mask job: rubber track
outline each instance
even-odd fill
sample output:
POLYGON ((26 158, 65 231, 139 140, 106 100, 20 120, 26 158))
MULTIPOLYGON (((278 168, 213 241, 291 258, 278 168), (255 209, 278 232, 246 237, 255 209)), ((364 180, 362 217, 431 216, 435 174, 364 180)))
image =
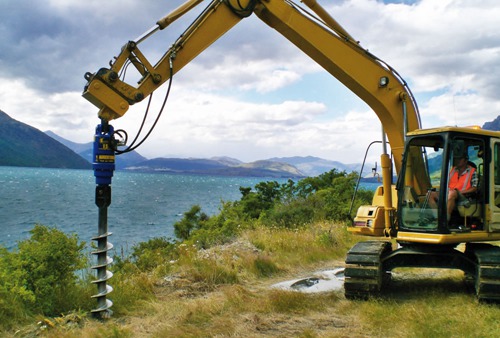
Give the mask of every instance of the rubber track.
POLYGON ((500 301, 500 247, 495 246, 483 243, 481 244, 477 244, 471 245, 467 250, 471 249, 468 253, 472 253, 477 261, 477 274, 475 280, 475 288, 477 299, 480 301, 493 301, 497 302, 500 301))
POLYGON ((391 243, 386 241, 366 241, 357 243, 347 254, 345 270, 344 272, 345 278, 344 283, 345 297, 348 299, 366 299, 379 293, 386 279, 389 275, 382 268, 381 260, 385 254, 391 252, 391 243))

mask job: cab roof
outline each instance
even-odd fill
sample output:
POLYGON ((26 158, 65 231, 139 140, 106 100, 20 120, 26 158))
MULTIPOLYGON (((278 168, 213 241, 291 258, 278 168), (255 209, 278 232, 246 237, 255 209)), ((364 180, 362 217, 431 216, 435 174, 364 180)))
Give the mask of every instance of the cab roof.
POLYGON ((500 137, 500 131, 495 131, 482 129, 480 126, 470 126, 464 127, 448 126, 443 127, 423 129, 418 129, 407 133, 408 136, 430 134, 446 132, 450 132, 465 133, 475 135, 487 136, 494 137, 500 137))

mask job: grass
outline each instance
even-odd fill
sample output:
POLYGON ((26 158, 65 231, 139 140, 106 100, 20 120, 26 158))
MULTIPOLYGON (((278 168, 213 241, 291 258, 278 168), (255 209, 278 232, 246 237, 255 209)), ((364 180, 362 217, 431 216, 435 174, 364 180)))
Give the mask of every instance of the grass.
MULTIPOLYGON (((261 228, 247 231, 233 243, 201 251, 191 247, 183 247, 179 259, 149 272, 138 272, 127 276, 115 275, 109 282, 116 290, 110 297, 115 303, 115 316, 105 321, 98 321, 81 314, 78 320, 60 320, 42 329, 42 325, 36 323, 18 329, 17 336, 80 337, 496 337, 500 331, 500 306, 477 303, 473 294, 469 293, 463 283, 463 274, 458 271, 419 269, 396 269, 389 290, 376 299, 365 301, 347 301, 342 290, 315 294, 308 294, 269 288, 273 283, 304 276, 321 268, 329 269, 336 266, 342 266, 346 251, 357 239, 350 237, 342 226, 323 223, 299 230, 271 229, 261 228)), ((13 332, 3 332, 7 336, 13 335, 13 332)))
POLYGON ((348 236, 346 230, 340 225, 335 225, 324 223, 320 223, 303 230, 294 230, 263 228, 248 232, 244 234, 245 238, 249 240, 255 247, 272 256, 274 260, 278 265, 282 265, 286 269, 291 269, 298 266, 308 266, 316 263, 343 257, 345 253, 353 242, 352 238, 348 236))

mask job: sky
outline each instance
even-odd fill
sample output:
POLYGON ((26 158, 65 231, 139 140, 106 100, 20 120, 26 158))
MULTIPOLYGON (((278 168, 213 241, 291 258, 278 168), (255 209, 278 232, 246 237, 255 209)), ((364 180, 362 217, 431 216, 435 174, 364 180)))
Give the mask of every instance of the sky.
MULTIPOLYGON (((146 142, 136 151, 148 158, 161 157, 206 158, 217 156, 228 156, 247 162, 274 157, 311 156, 348 163, 360 163, 370 142, 381 139, 381 125, 374 112, 362 101, 278 33, 252 15, 245 19, 174 76, 170 96, 158 125, 146 142)), ((84 74, 105 67, 127 41, 135 39, 154 26, 157 21, 184 1, 126 0, 0 0, 0 109, 15 119, 44 131, 49 130, 73 142, 91 142, 98 121, 96 108, 81 96, 85 83, 84 74)), ((482 125, 500 115, 500 2, 496 0, 423 0, 417 1, 317 0, 364 47, 395 68, 409 85, 417 100, 423 127, 482 125)), ((154 64, 207 3, 206 0, 177 22, 144 42, 140 47, 154 64)), ((124 117, 112 122, 115 128, 125 129, 131 139, 136 134, 146 105, 140 104, 132 107, 124 117)), ((166 84, 154 94, 152 116, 157 112, 165 94, 166 84)), ((367 158, 376 162, 381 149, 372 149, 367 158)))

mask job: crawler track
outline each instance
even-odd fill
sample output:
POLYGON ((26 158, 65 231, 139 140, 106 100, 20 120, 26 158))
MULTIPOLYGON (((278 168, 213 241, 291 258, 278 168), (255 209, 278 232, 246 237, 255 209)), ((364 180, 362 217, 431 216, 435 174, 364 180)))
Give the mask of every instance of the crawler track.
POLYGON ((477 266, 475 280, 475 290, 478 301, 493 301, 497 302, 500 301, 500 247, 484 243, 471 243, 467 245, 466 254, 472 259, 476 261, 477 266))
POLYGON ((346 299, 366 299, 379 293, 383 285, 390 278, 390 274, 383 269, 381 261, 382 257, 392 250, 390 242, 384 241, 367 241, 357 243, 348 253, 346 259, 346 264, 344 273, 345 277, 344 286, 346 299))

